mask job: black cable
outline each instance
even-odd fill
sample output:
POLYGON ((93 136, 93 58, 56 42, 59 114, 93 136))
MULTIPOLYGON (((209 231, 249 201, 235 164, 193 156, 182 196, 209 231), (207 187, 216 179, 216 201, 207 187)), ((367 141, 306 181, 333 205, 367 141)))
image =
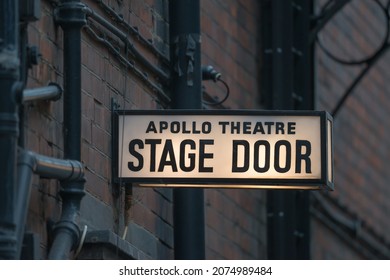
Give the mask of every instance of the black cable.
POLYGON ((338 112, 344 103, 357 85, 365 75, 372 67, 381 56, 389 49, 390 45, 386 44, 383 48, 381 48, 380 52, 375 54, 375 55, 367 64, 355 79, 351 85, 348 88, 333 110, 332 113, 333 118, 335 118, 338 112))
POLYGON ((108 5, 101 0, 95 0, 96 3, 98 3, 102 10, 110 16, 116 22, 124 27, 129 33, 130 34, 134 36, 155 55, 159 59, 164 63, 169 66, 169 60, 160 50, 155 47, 151 40, 149 40, 140 34, 140 33, 137 27, 132 26, 127 22, 124 20, 123 16, 119 14, 113 9, 108 5))
POLYGON ((228 85, 225 81, 220 78, 217 81, 221 82, 225 87, 226 89, 226 94, 223 99, 219 100, 221 101, 212 102, 202 101, 203 104, 210 106, 215 106, 220 105, 225 102, 228 98, 230 94, 230 89, 228 85))
POLYGON ((329 0, 328 2, 324 4, 319 15, 313 18, 312 21, 314 22, 314 26, 310 32, 309 39, 310 43, 314 42, 317 37, 318 34, 321 30, 337 12, 338 12, 351 0, 329 0))
POLYGON ((170 99, 161 88, 151 81, 148 77, 144 72, 137 68, 134 62, 129 60, 123 56, 121 54, 117 47, 116 47, 110 42, 104 38, 98 35, 92 27, 91 29, 92 24, 88 24, 83 28, 87 33, 97 41, 105 45, 108 49, 114 56, 116 58, 129 69, 133 70, 135 74, 149 86, 152 90, 158 94, 161 99, 168 104, 170 103, 170 99))
POLYGON ((381 52, 383 48, 386 48, 390 33, 390 29, 389 25, 390 17, 387 11, 387 10, 389 3, 386 7, 378 0, 374 0, 374 4, 375 2, 381 9, 385 17, 386 21, 386 30, 385 35, 381 44, 377 50, 372 54, 366 57, 361 59, 351 60, 341 59, 343 58, 338 57, 328 50, 323 44, 318 35, 317 34, 316 41, 319 46, 325 54, 333 60, 341 64, 348 65, 358 65, 367 63, 374 58, 377 54, 377 53, 381 52))
MULTIPOLYGON (((340 64, 348 66, 365 65, 353 82, 349 86, 341 98, 336 105, 332 112, 332 116, 335 118, 342 106, 358 84, 373 66, 382 55, 387 51, 389 47, 390 27, 389 25, 390 19, 389 11, 390 7, 390 1, 388 1, 386 5, 382 4, 379 0, 373 0, 379 6, 383 13, 385 17, 386 21, 386 29, 385 34, 383 40, 378 49, 370 55, 364 58, 360 59, 352 60, 348 60, 338 57, 332 53, 325 47, 317 34, 316 35, 316 41, 323 52, 330 58, 340 64)), ((323 14, 329 5, 331 1, 328 1, 322 9, 321 15, 323 14)))
POLYGON ((139 61, 152 72, 155 76, 159 78, 160 81, 166 85, 168 84, 170 79, 169 75, 164 72, 159 68, 152 63, 146 58, 140 52, 128 38, 127 34, 123 32, 119 29, 113 25, 103 17, 98 14, 92 9, 88 7, 84 7, 84 11, 88 17, 88 18, 92 19, 96 22, 101 25, 120 39, 125 45, 131 53, 135 59, 139 61))

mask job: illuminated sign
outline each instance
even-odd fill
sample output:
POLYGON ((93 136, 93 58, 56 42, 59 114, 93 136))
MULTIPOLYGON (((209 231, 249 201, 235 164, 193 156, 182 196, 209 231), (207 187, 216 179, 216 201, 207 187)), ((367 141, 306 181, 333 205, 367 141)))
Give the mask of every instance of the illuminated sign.
POLYGON ((333 189, 332 118, 326 112, 306 111, 257 111, 235 110, 161 110, 145 111, 114 111, 116 130, 113 140, 115 147, 114 169, 116 181, 134 183, 141 186, 160 187, 195 187, 301 189, 333 189))

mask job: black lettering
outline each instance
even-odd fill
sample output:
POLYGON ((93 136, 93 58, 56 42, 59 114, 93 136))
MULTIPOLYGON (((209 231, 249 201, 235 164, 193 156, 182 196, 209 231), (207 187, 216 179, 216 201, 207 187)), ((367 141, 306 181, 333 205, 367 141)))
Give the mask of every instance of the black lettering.
POLYGON ((268 141, 264 140, 260 140, 255 142, 254 147, 254 169, 256 172, 263 173, 268 171, 270 167, 270 144, 268 141), (260 147, 264 145, 264 153, 261 158, 263 158, 264 162, 263 167, 260 167, 260 147))
POLYGON ((182 128, 183 126, 182 131, 182 133, 185 134, 189 134, 192 132, 189 130, 187 130, 187 124, 184 120, 182 123, 182 128))
POLYGON ((287 133, 290 134, 295 134, 296 124, 296 122, 288 122, 287 127, 287 133))
POLYGON ((267 126, 267 133, 270 134, 271 134, 272 127, 274 124, 274 122, 267 122, 263 123, 267 126))
POLYGON ((231 134, 240 134, 240 129, 241 125, 240 124, 242 123, 238 122, 231 122, 231 134))
POLYGON ((196 123, 194 120, 192 123, 192 133, 195 134, 200 134, 200 130, 197 130, 196 127, 196 123))
POLYGON ((203 122, 202 125, 202 133, 205 134, 209 134, 211 132, 212 126, 210 122, 203 122))
POLYGON ((276 122, 275 129, 275 133, 277 134, 282 133, 280 134, 284 134, 284 123, 280 122, 276 122))
POLYGON ((180 123, 177 121, 173 121, 171 124, 171 133, 175 133, 175 134, 180 132, 180 123))
POLYGON ((200 140, 199 155, 199 172, 205 172, 203 173, 209 172, 213 172, 213 167, 206 167, 205 164, 205 159, 211 159, 213 158, 213 154, 211 153, 206 153, 205 150, 205 146, 208 145, 212 145, 214 144, 214 140, 210 139, 205 139, 207 140, 200 140))
POLYGON ((232 154, 233 152, 232 159, 232 172, 238 173, 239 172, 246 172, 249 168, 249 142, 245 140, 233 140, 233 147, 232 154), (242 166, 238 166, 238 147, 241 146, 244 148, 244 161, 242 166))
POLYGON ((131 140, 129 144, 129 153, 133 156, 138 160, 138 165, 135 165, 134 162, 128 162, 128 166, 129 170, 136 172, 141 170, 143 167, 143 165, 144 163, 142 154, 138 153, 135 148, 135 146, 138 146, 139 149, 143 149, 144 147, 142 140, 138 139, 133 139, 135 140, 131 140))
POLYGON ((161 139, 146 139, 145 142, 145 144, 150 145, 150 170, 151 172, 155 172, 156 168, 156 146, 157 144, 161 144, 161 139))
POLYGON ((157 133, 157 130, 155 125, 153 121, 150 121, 146 130, 146 133, 153 132, 153 133, 157 133))
POLYGON ((302 161, 304 161, 306 169, 305 170, 306 173, 311 173, 311 162, 310 158, 311 152, 311 144, 309 141, 305 140, 297 140, 296 143, 296 168, 295 173, 301 173, 302 161), (305 147, 305 153, 303 153, 302 148, 305 147))
POLYGON ((220 121, 219 124, 220 125, 222 126, 222 134, 226 134, 226 126, 230 123, 226 121, 220 121))
POLYGON ((160 121, 160 133, 161 133, 168 128, 168 123, 165 121, 160 121))
POLYGON ((265 134, 264 128, 262 124, 262 122, 257 122, 253 130, 253 134, 259 133, 264 134, 265 134))
POLYGON ((274 166, 276 171, 280 173, 285 173, 289 171, 291 166, 291 145, 288 141, 284 140, 280 140, 275 143, 275 151, 274 166), (282 146, 285 146, 286 151, 285 166, 283 167, 280 166, 280 150, 282 146))
POLYGON ((180 162, 179 160, 180 169, 185 172, 189 172, 195 169, 195 153, 188 153, 189 164, 187 167, 185 164, 186 160, 185 155, 186 157, 186 146, 189 146, 190 149, 193 150, 196 148, 196 145, 194 141, 189 139, 185 139, 187 140, 183 140, 180 145, 180 162))
POLYGON ((167 166, 171 166, 173 172, 177 172, 177 166, 172 143, 172 140, 166 140, 163 151, 161 156, 161 160, 159 165, 158 172, 163 172, 166 165, 167 166))
POLYGON ((251 122, 243 122, 243 134, 251 134, 251 122))

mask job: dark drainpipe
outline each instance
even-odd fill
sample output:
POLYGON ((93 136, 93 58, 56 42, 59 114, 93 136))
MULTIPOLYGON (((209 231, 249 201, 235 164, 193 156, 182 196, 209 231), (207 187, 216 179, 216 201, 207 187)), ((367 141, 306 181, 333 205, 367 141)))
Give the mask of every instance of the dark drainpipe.
POLYGON ((74 181, 78 181, 84 178, 84 169, 82 165, 79 161, 58 159, 37 154, 31 151, 27 151, 20 149, 18 155, 18 173, 17 184, 18 188, 15 211, 16 225, 17 249, 16 259, 19 259, 21 253, 23 241, 24 231, 30 198, 30 192, 33 175, 36 174, 44 178, 58 179, 58 180, 70 182, 74 181))
MULTIPOLYGON (((80 161, 81 157, 81 52, 81 29, 86 23, 86 19, 83 10, 86 6, 79 1, 62 0, 55 12, 55 16, 56 22, 63 28, 64 70, 64 155, 65 159, 80 161)), ((78 244, 80 233, 77 223, 80 207, 81 200, 84 195, 84 178, 74 182, 62 182, 60 194, 62 199, 62 213, 60 221, 55 225, 54 232, 54 240, 48 258, 51 259, 69 259, 70 253, 78 244)))
POLYGON ((21 83, 19 83, 19 69, 20 65, 18 51, 18 1, 10 0, 2 0, 0 3, 0 87, 1 91, 0 98, 0 259, 14 259, 16 252, 15 224, 14 213, 15 196, 16 174, 17 153, 18 125, 19 121, 18 116, 18 105, 22 88, 21 83))
MULTIPOLYGON (((201 66, 200 43, 200 4, 199 0, 170 0, 169 5, 170 39, 170 50, 172 79, 171 81, 172 107, 175 109, 201 109, 201 66)), ((190 189, 176 189, 173 191, 174 239, 174 253, 175 259, 205 259, 204 206, 204 196, 202 188, 190 189)))

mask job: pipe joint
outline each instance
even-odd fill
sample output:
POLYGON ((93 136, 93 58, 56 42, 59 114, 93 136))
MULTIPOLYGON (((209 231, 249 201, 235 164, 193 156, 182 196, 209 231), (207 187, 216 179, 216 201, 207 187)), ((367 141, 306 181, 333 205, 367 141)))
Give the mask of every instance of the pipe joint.
POLYGON ((33 172, 35 171, 37 163, 35 157, 35 153, 28 151, 26 151, 21 148, 19 148, 18 151, 18 158, 17 162, 18 166, 22 166, 23 165, 28 166, 31 170, 33 172))
POLYGON ((4 135, 13 136, 17 137, 19 134, 19 126, 18 128, 19 120, 18 115, 15 113, 7 113, 3 112, 5 113, 0 113, 0 135, 4 135))
POLYGON ((77 181, 71 182, 63 182, 61 183, 62 187, 60 191, 60 195, 63 200, 81 201, 82 198, 85 194, 84 186, 85 182, 86 181, 84 177, 77 181))
POLYGON ((80 28, 86 24, 86 17, 85 10, 86 6, 82 3, 78 2, 67 2, 63 3, 57 7, 54 13, 55 17, 55 22, 60 25, 63 29, 74 28, 80 28))
POLYGON ((86 181, 84 176, 85 174, 83 165, 81 162, 74 160, 68 160, 68 162, 71 167, 71 171, 72 171, 67 178, 63 179, 63 181, 76 182, 82 182, 83 185, 86 181))
POLYGON ((77 216, 80 209, 81 200, 85 194, 85 190, 84 185, 86 180, 83 178, 77 181, 69 182, 61 181, 61 190, 58 192, 63 202, 63 209, 62 216, 61 220, 68 220, 75 221, 77 216))
POLYGON ((62 98, 63 93, 63 89, 59 84, 54 82, 50 82, 48 85, 48 87, 52 87, 56 88, 56 95, 51 99, 49 99, 53 101, 57 101, 62 98))
POLYGON ((24 151, 25 157, 21 158, 22 161, 21 164, 29 164, 33 170, 34 173, 44 178, 58 179, 64 182, 77 182, 81 181, 84 182, 84 168, 81 162, 73 160, 64 160, 45 156, 37 154, 31 151, 24 151), (25 160, 22 159, 25 158, 25 160))

